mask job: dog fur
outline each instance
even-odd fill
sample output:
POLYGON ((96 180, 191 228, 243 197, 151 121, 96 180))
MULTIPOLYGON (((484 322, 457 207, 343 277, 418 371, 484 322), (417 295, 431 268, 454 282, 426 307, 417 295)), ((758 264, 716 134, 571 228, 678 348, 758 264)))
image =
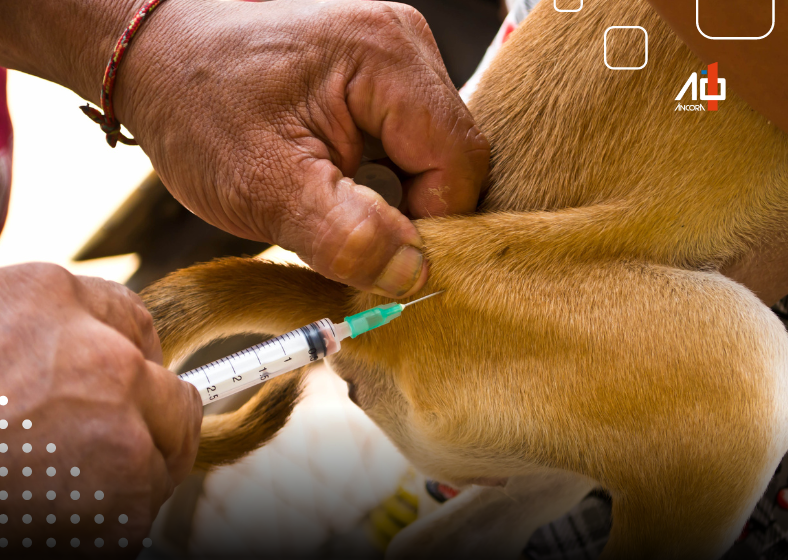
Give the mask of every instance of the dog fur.
MULTIPOLYGON (((594 487, 601 486, 613 497, 613 528, 602 558, 718 558, 732 545, 788 446, 788 339, 784 327, 752 290, 740 283, 757 255, 783 245, 777 232, 788 222, 788 139, 731 91, 717 113, 677 113, 674 98, 688 76, 704 67, 644 1, 587 0, 581 13, 557 13, 549 1, 540 4, 508 41, 484 77, 470 108, 494 149, 489 184, 477 214, 417 221, 431 266, 430 281, 419 296, 445 289, 445 295, 420 304, 386 327, 345 343, 330 365, 350 385, 353 398, 423 474, 459 485, 500 482, 504 487, 474 487, 396 537, 389 557, 516 557, 535 528, 562 515, 594 487), (604 66, 601 41, 606 28, 616 25, 637 25, 649 30, 649 63, 642 71, 611 71, 604 66)), ((310 270, 249 259, 226 259, 176 272, 143 294, 154 316, 168 365, 214 338, 247 331, 278 335, 325 316, 335 320, 386 301, 326 280, 310 270)), ((255 399, 237 412, 205 419, 199 467, 232 462, 267 441, 284 423, 297 398, 301 373, 264 383, 255 399)), ((619 58, 642 52, 642 33, 612 35, 608 48, 619 58)))

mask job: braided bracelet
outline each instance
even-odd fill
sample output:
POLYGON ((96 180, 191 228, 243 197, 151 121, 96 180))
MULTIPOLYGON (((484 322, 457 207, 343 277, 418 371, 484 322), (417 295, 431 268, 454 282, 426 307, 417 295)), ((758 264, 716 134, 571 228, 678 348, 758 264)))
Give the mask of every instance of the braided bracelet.
POLYGON ((118 141, 127 145, 137 145, 136 140, 127 137, 120 132, 120 124, 115 115, 113 104, 113 96, 116 80, 118 67, 131 41, 142 24, 164 0, 149 0, 134 16, 118 41, 109 61, 104 75, 100 100, 102 112, 87 105, 80 107, 84 114, 99 125, 106 134, 107 143, 114 148, 118 141))

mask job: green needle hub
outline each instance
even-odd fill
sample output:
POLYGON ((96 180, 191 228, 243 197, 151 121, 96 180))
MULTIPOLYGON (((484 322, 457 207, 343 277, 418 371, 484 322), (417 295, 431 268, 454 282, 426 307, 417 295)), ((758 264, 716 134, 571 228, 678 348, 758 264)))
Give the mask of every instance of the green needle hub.
POLYGON ((360 335, 389 323, 392 320, 400 316, 405 306, 395 303, 378 306, 349 317, 345 317, 345 321, 350 325, 351 334, 351 338, 355 338, 360 335))

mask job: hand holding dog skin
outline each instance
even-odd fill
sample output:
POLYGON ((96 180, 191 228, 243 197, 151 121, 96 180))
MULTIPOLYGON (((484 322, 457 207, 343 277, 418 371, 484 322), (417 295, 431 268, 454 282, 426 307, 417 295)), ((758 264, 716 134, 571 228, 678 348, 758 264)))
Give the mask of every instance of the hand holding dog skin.
MULTIPOLYGON (((97 528, 109 543, 126 537, 129 544, 125 551, 133 559, 159 508, 191 469, 198 447, 202 407, 197 391, 161 366, 161 347, 150 316, 138 296, 123 286, 95 278, 75 277, 56 265, 28 264, 0 269, 0 365, 3 393, 9 397, 1 416, 7 423, 2 438, 7 447, 3 482, 8 494, 5 506, 8 517, 7 533, 19 535, 8 544, 21 553, 23 536, 40 537, 46 516, 56 516, 46 536, 55 538, 62 551, 75 536, 92 546, 97 528), (93 517, 100 510, 108 522, 99 527, 93 517), (32 515, 33 525, 24 525, 23 514, 32 515), (117 523, 121 513, 129 519, 124 526, 117 523), (75 525, 74 514, 83 520, 75 525), (24 430, 24 420, 33 424, 24 430)), ((40 552, 44 542, 34 538, 40 552)))
MULTIPOLYGON (((210 223, 241 237, 275 243, 294 251, 320 274, 356 287, 395 297, 411 295, 427 281, 427 267, 420 250, 423 242, 410 220, 372 191, 351 181, 363 156, 362 130, 381 140, 391 160, 414 178, 405 185, 409 214, 416 218, 474 211, 488 167, 489 146, 450 81, 429 28, 417 10, 402 4, 356 0, 321 2, 302 0, 254 3, 207 0, 168 0, 144 23, 119 68, 115 99, 116 114, 150 157, 163 182, 185 206, 210 223)), ((37 0, 0 8, 0 33, 0 63, 58 82, 97 103, 105 65, 116 40, 142 2, 138 0, 37 0), (42 21, 65 21, 52 29, 42 21)))
POLYGON ((295 1, 253 4, 218 2, 185 3, 171 0, 143 31, 121 74, 117 99, 119 115, 140 142, 165 183, 179 200, 207 221, 238 236, 276 243, 293 251, 324 276, 361 288, 398 298, 413 293, 426 282, 427 269, 420 252, 422 241, 410 221, 371 190, 352 183, 364 149, 361 129, 382 140, 388 155, 405 171, 415 176, 406 195, 412 217, 474 211, 489 161, 489 147, 451 83, 426 22, 415 10, 402 4, 362 1, 325 2, 295 1), (161 45, 178 43, 179 49, 161 49, 161 45))

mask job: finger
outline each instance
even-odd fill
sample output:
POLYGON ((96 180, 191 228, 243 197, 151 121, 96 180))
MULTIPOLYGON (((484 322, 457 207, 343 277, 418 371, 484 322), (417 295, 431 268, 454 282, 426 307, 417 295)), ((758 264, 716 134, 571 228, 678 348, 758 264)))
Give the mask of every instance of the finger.
POLYGON ((295 166, 291 176, 301 190, 300 196, 285 204, 292 204, 284 213, 288 218, 279 232, 277 242, 284 247, 295 251, 318 272, 330 278, 359 288, 391 297, 406 297, 421 288, 427 279, 427 267, 421 251, 423 243, 413 224, 397 210, 386 203, 377 193, 348 179, 328 159, 308 159, 295 166))
POLYGON ((448 85, 418 48, 406 44, 397 63, 392 63, 390 56, 380 56, 375 50, 366 58, 348 88, 348 107, 357 125, 370 134, 381 139, 387 153, 400 168, 415 176, 408 194, 409 212, 416 217, 433 216, 474 211, 476 207, 481 186, 487 174, 489 162, 489 145, 454 89, 448 85))
POLYGON ((410 31, 409 35, 422 57, 431 67, 436 74, 440 78, 457 100, 462 100, 453 83, 446 68, 434 37, 428 23, 422 14, 410 5, 398 3, 387 3, 394 11, 402 22, 405 29, 410 31))
POLYGON ((199 441, 203 409, 201 400, 195 387, 179 379, 169 371, 158 364, 149 361, 146 374, 134 392, 136 402, 147 424, 154 443, 163 456, 169 473, 177 486, 189 473, 196 457, 199 441))
POLYGON ((157 363, 161 364, 163 360, 163 355, 158 335, 153 324, 153 319, 139 296, 124 286, 120 284, 93 277, 78 276, 78 297, 93 317, 116 330, 137 346, 146 358, 157 363))

